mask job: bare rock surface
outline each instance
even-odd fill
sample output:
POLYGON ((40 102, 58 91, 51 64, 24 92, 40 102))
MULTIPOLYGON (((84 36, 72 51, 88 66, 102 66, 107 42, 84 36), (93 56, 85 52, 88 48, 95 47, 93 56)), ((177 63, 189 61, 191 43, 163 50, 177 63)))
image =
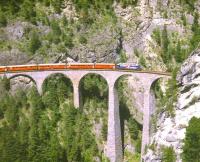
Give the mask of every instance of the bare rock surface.
POLYGON ((15 49, 10 50, 12 51, 1 51, 0 54, 0 63, 1 67, 3 65, 14 65, 25 64, 31 60, 32 58, 25 53, 20 51, 21 50, 15 49))
POLYGON ((11 90, 10 88, 11 93, 15 94, 18 90, 20 90, 25 91, 29 89, 36 84, 34 84, 34 83, 30 78, 22 76, 17 76, 19 77, 12 78, 10 81, 10 86, 11 90))

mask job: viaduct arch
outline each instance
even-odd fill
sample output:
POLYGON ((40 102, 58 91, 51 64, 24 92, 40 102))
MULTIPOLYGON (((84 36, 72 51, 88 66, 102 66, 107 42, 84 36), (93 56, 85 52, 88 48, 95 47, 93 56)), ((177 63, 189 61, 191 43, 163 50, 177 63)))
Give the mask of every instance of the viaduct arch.
POLYGON ((133 84, 136 84, 138 88, 142 88, 144 96, 143 101, 143 121, 142 144, 142 156, 144 153, 145 147, 149 144, 150 118, 151 114, 150 107, 151 97, 150 93, 152 84, 156 81, 161 78, 170 78, 169 74, 162 73, 156 72, 137 72, 109 70, 76 70, 58 71, 50 70, 48 71, 42 71, 22 72, 10 73, 0 74, 0 76, 5 76, 8 78, 12 78, 18 76, 27 76, 33 80, 36 84, 39 93, 42 94, 42 86, 46 78, 51 75, 59 73, 64 75, 71 80, 73 87, 74 102, 74 106, 77 108, 81 106, 79 88, 81 79, 88 74, 97 74, 103 77, 106 81, 108 85, 108 130, 107 139, 106 154, 108 158, 109 158, 111 162, 122 162, 123 160, 122 146, 121 133, 120 121, 119 108, 118 94, 115 86, 118 79, 122 76, 131 76, 137 78, 133 84), (138 79, 141 82, 137 82, 138 79))

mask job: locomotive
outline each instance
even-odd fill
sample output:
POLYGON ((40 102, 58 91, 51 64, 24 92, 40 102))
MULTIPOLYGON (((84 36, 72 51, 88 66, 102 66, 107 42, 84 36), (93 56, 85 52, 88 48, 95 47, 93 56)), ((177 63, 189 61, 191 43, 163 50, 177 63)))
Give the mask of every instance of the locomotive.
POLYGON ((139 64, 135 63, 118 63, 120 64, 116 64, 116 69, 126 69, 137 70, 141 70, 141 66, 139 64))
POLYGON ((79 69, 88 69, 111 70, 141 70, 141 69, 140 65, 133 63, 121 63, 117 64, 109 63, 71 63, 63 64, 65 63, 61 63, 57 64, 40 64, 22 65, 2 66, 0 66, 0 72, 9 72, 26 71, 36 71, 53 70, 65 70, 70 69, 74 70, 79 69))

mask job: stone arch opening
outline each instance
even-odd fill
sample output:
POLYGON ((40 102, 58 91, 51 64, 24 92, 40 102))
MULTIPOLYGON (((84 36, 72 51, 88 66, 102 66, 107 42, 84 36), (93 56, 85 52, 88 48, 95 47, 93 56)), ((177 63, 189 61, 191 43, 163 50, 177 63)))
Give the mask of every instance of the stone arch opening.
POLYGON ((62 103, 67 100, 73 105, 73 85, 71 80, 65 75, 61 73, 53 73, 55 74, 51 74, 45 78, 44 82, 42 84, 42 96, 45 101, 45 102, 47 105, 47 107, 53 107, 51 106, 57 107, 62 103))
POLYGON ((8 78, 10 83, 10 91, 13 92, 17 91, 17 89, 19 89, 23 91, 25 91, 29 89, 33 86, 36 86, 36 82, 31 76, 24 74, 15 74, 17 75, 12 75, 12 76, 8 78))
POLYGON ((85 115, 90 119, 89 121, 92 126, 93 131, 96 137, 97 141, 98 148, 101 153, 101 154, 105 153, 104 151, 106 144, 107 140, 108 120, 108 84, 106 80, 102 75, 94 73, 88 73, 82 77, 79 83, 80 96, 81 100, 82 110, 85 115))
MULTIPOLYGON (((116 80, 115 85, 115 87, 117 90, 119 102, 120 119, 121 129, 122 149, 125 161, 126 160, 132 158, 134 158, 134 154, 142 152, 141 151, 142 129, 142 125, 140 119, 140 117, 137 118, 137 114, 141 115, 143 114, 139 114, 138 109, 134 104, 134 96, 131 90, 133 90, 129 83, 131 81, 132 77, 131 75, 127 74, 123 75, 122 75, 116 80)), ((135 79, 134 82, 132 83, 135 83, 135 79)))
POLYGON ((149 105, 150 115, 150 131, 150 135, 154 132, 156 131, 157 123, 157 119, 160 114, 164 111, 163 102, 164 94, 166 89, 165 88, 167 83, 167 79, 163 77, 159 77, 153 81, 150 87, 149 105))
MULTIPOLYGON (((80 94, 81 100, 81 105, 83 106, 87 99, 93 98, 97 98, 102 100, 107 99, 108 99, 108 84, 106 80, 102 75, 94 73, 89 73, 85 75, 81 78, 81 79, 79 83, 80 94)), ((107 100, 106 101, 107 103, 107 100)))

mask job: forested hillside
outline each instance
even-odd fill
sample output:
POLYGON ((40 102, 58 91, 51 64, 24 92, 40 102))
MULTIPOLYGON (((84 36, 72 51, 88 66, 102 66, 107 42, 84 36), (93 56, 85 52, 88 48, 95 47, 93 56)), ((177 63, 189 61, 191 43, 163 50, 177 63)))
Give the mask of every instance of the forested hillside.
MULTIPOLYGON (((176 115, 177 101, 180 96, 182 84, 177 84, 176 78, 182 64, 189 56, 191 52, 197 48, 200 40, 200 27, 199 23, 200 1, 194 0, 92 0, 0 0, 0 65, 75 62, 108 62, 112 63, 127 62, 138 62, 146 70, 166 71, 172 73, 172 79, 167 82, 160 80, 153 87, 156 99, 156 108, 151 123, 151 132, 152 136, 162 128, 161 119, 175 119, 176 115)), ((106 145, 107 131, 108 101, 108 89, 106 81, 98 75, 90 75, 85 77, 81 84, 81 90, 83 105, 83 109, 75 109, 72 104, 73 92, 71 82, 60 74, 49 77, 43 86, 43 95, 39 95, 33 83, 25 78, 14 78, 9 81, 5 78, 1 78, 0 89, 0 161, 6 162, 25 161, 82 162, 107 161, 104 150, 106 145)), ((124 157, 124 161, 131 162, 136 162, 140 161, 141 140, 142 120, 139 103, 134 100, 137 96, 132 95, 135 87, 131 84, 135 78, 120 78, 117 87, 120 100, 120 114, 124 157)), ((150 160, 175 161, 181 159, 174 148, 164 144, 151 143, 147 149, 147 157, 157 157, 150 160)), ((194 149, 194 156, 190 158, 191 136, 197 132, 199 128, 193 129, 193 124, 199 120, 195 118, 191 120, 190 125, 187 130, 182 158, 186 161, 191 158, 195 160, 198 147, 194 149)), ((196 103, 198 99, 193 98, 191 102, 196 103)), ((183 91, 190 91, 190 87, 183 91)))

